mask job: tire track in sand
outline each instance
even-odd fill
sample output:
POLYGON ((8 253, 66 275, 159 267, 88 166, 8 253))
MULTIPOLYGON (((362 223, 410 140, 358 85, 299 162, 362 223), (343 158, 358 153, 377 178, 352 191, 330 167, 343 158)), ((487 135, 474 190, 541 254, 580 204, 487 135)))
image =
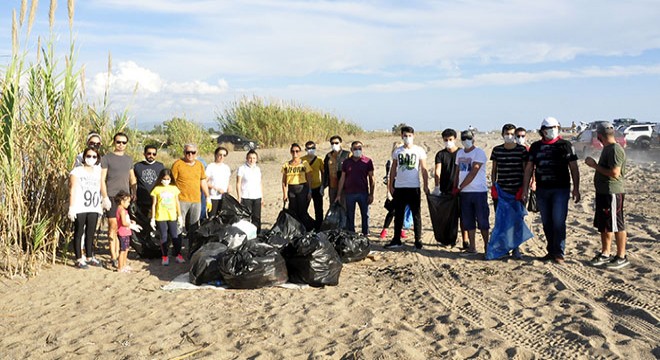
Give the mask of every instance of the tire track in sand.
POLYGON ((550 272, 563 284, 575 294, 583 300, 589 302, 603 310, 609 317, 610 323, 621 325, 639 336, 655 343, 660 343, 660 335, 657 312, 659 300, 657 294, 647 292, 646 296, 651 296, 650 303, 643 302, 637 294, 643 292, 629 284, 614 283, 594 273, 592 269, 580 267, 578 271, 576 266, 567 263, 563 265, 550 267, 550 272), (642 311, 642 316, 635 316, 623 313, 616 313, 599 299, 604 299, 608 302, 630 307, 642 311), (619 290, 613 292, 612 289, 619 290))
MULTIPOLYGON (((458 275, 450 266, 438 264, 434 258, 416 254, 419 261, 417 263, 421 268, 419 273, 428 287, 431 295, 448 308, 457 310, 461 316, 476 325, 488 329, 514 345, 526 348, 531 352, 546 358, 574 359, 589 352, 587 347, 578 341, 565 337, 548 335, 541 325, 531 318, 520 318, 512 314, 511 310, 492 300, 483 293, 464 284, 457 279, 458 275), (482 319, 485 315, 497 319, 500 323, 493 327, 487 327, 482 319), (460 306, 455 306, 455 299, 466 298, 469 302, 460 306), (442 276, 432 276, 438 273, 442 276), (431 267, 432 272, 426 267, 431 267)), ((611 357, 595 357, 599 359, 608 359, 611 357)), ((618 357, 611 355, 613 359, 618 357)))

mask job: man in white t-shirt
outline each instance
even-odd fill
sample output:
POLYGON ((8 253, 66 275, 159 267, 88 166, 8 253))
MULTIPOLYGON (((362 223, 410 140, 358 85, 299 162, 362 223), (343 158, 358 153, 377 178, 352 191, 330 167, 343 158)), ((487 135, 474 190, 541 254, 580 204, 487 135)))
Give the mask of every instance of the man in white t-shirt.
POLYGON ((428 172, 426 164, 426 153, 424 149, 419 146, 413 144, 414 138, 414 129, 408 125, 401 128, 401 136, 404 144, 393 152, 393 161, 390 174, 390 180, 388 183, 388 191, 392 196, 395 209, 395 215, 394 222, 395 226, 394 237, 390 243, 385 246, 385 248, 398 248, 402 246, 401 237, 406 206, 409 206, 413 216, 414 231, 415 237, 415 246, 418 250, 422 248, 421 237, 422 233, 420 207, 421 200, 420 177, 420 172, 423 180, 423 188, 425 193, 429 194, 428 181, 428 172))
POLYGON ((209 192, 209 198, 211 201, 212 207, 209 213, 211 217, 216 215, 221 207, 223 194, 227 193, 228 191, 231 174, 231 169, 224 161, 228 154, 228 149, 221 146, 214 151, 214 162, 208 164, 205 171, 206 173, 209 192))
POLYGON ((489 238, 489 210, 487 196, 488 188, 486 174, 486 163, 488 160, 484 151, 474 145, 474 135, 472 131, 467 130, 461 132, 461 139, 464 148, 458 150, 456 157, 456 163, 458 170, 455 180, 455 186, 453 193, 460 196, 461 222, 463 226, 463 239, 469 237, 469 249, 465 249, 467 254, 473 254, 477 253, 475 235, 478 227, 484 241, 484 252, 486 251, 489 238))

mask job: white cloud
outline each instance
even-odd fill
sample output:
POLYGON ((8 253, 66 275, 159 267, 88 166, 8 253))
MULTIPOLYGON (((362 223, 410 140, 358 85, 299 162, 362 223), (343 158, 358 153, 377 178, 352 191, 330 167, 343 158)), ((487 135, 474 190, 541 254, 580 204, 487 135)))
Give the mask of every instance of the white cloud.
POLYGON ((224 93, 229 89, 228 83, 223 79, 218 80, 215 85, 202 81, 196 80, 184 82, 167 81, 162 79, 160 75, 131 61, 125 61, 119 63, 116 69, 109 75, 106 73, 98 73, 94 75, 91 87, 95 95, 102 95, 108 83, 111 94, 124 95, 134 94, 138 97, 161 93, 175 95, 212 95, 224 93))
MULTIPOLYGON (((141 35, 130 34, 130 43, 139 48, 144 48, 150 63, 160 63, 161 74, 175 69, 190 77, 194 72, 271 76, 299 76, 327 72, 350 72, 377 73, 400 67, 434 67, 453 74, 457 68, 476 63, 529 64, 547 62, 565 62, 581 56, 609 56, 636 55, 649 50, 660 48, 660 29, 657 25, 660 7, 648 1, 634 1, 602 0, 595 6, 590 2, 540 0, 532 2, 521 0, 455 2, 451 1, 369 2, 359 3, 347 1, 251 1, 229 2, 190 0, 99 0, 96 5, 128 11, 144 11, 143 29, 151 29, 159 14, 181 16, 181 25, 170 23, 153 31, 145 30, 141 35), (162 65, 164 58, 171 65, 162 65)), ((117 43, 126 43, 126 33, 131 31, 120 26, 113 37, 117 43)), ((98 41, 109 41, 105 33, 98 41)))

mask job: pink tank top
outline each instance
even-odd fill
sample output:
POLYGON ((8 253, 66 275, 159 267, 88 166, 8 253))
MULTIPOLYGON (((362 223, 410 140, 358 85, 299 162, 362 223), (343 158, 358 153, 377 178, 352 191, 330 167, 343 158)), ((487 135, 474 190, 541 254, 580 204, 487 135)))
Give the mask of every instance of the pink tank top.
POLYGON ((129 229, 130 224, 124 224, 123 221, 123 216, 126 212, 126 210, 118 206, 117 210, 116 215, 118 226, 118 230, 117 232, 118 236, 126 237, 127 236, 131 236, 132 233, 130 227, 129 229))

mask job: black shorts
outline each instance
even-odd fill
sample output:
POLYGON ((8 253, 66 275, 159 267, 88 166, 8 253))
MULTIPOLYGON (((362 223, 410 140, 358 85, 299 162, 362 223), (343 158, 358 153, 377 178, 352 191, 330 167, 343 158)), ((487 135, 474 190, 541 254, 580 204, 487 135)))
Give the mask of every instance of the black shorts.
POLYGON ((118 205, 115 201, 114 196, 110 197, 109 198, 111 202, 111 207, 110 209, 106 211, 106 217, 110 219, 111 218, 116 218, 116 214, 118 206, 118 205))
POLYGON ((596 194, 595 201, 595 206, 594 225, 598 230, 600 232, 617 232, 625 230, 624 215, 624 194, 596 194))

